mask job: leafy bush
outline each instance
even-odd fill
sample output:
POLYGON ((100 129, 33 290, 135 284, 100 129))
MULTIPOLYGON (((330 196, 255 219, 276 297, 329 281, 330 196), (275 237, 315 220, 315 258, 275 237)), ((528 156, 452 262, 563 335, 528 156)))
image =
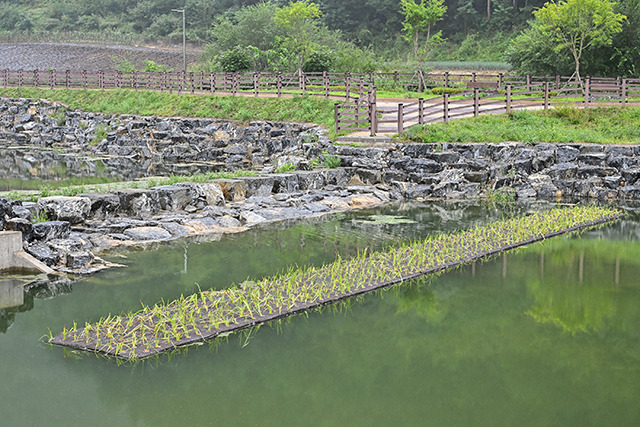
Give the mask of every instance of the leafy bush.
POLYGON ((172 69, 166 65, 160 64, 158 64, 153 61, 149 60, 145 60, 145 67, 144 71, 147 72, 168 72, 172 71, 172 69))
POLYGON ((251 55, 247 48, 237 46, 233 48, 225 51, 217 55, 217 60, 223 70, 227 72, 240 72, 250 70, 253 65, 251 55))
POLYGON ((335 61, 334 60, 335 55, 333 51, 327 50, 321 50, 313 52, 303 66, 303 71, 306 72, 311 73, 329 71, 335 61))

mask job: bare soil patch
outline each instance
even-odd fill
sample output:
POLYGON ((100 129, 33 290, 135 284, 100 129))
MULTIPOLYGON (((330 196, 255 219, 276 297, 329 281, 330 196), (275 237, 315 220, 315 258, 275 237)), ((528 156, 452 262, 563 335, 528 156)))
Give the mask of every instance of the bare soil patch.
MULTIPOLYGON (((125 59, 132 63, 139 69, 144 69, 144 60, 151 60, 158 64, 165 65, 175 70, 181 70, 183 65, 183 55, 181 49, 124 46, 112 45, 44 43, 0 43, 0 69, 22 70, 45 70, 51 68, 61 70, 65 69, 96 71, 117 69, 118 63, 125 59)), ((198 62, 200 51, 187 51, 187 63, 192 64, 198 62)))

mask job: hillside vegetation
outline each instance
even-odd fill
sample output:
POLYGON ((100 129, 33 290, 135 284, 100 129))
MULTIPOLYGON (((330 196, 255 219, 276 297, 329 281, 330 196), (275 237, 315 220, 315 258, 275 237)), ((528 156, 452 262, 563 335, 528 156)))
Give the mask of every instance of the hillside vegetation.
MULTIPOLYGON (((569 51, 560 49, 539 33, 534 23, 534 12, 545 5, 545 0, 368 0, 346 2, 337 0, 269 0, 106 0, 12 0, 0 2, 0 40, 69 41, 74 39, 108 41, 123 43, 169 43, 180 46, 182 39, 182 14, 171 9, 185 9, 187 40, 203 47, 206 52, 200 64, 194 70, 244 70, 295 71, 302 66, 308 70, 353 71, 394 70, 407 71, 434 66, 429 61, 471 61, 510 62, 519 73, 571 74, 575 63, 569 51), (411 19, 405 6, 427 7, 428 25, 407 26, 411 19), (299 12, 309 12, 312 5, 318 10, 296 22, 289 19, 299 12), (278 10, 297 6, 287 19, 277 19, 278 10), (414 39, 408 28, 418 28, 420 34, 414 39)), ((621 30, 614 34, 611 42, 586 47, 582 53, 582 75, 640 76, 636 65, 640 62, 640 0, 567 0, 590 5, 589 1, 610 3, 616 12, 624 16, 621 30)))

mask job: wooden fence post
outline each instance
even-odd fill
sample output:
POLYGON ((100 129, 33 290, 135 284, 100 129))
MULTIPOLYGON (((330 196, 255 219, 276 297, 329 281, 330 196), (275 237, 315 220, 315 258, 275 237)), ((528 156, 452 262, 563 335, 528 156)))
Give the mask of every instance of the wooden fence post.
POLYGON ((397 115, 397 131, 398 135, 402 135, 404 130, 404 117, 403 104, 399 102, 398 106, 397 115))
POLYGON ((280 98, 282 94, 282 73, 280 72, 278 72, 276 76, 277 95, 279 99, 280 98))
POLYGON ((36 87, 36 89, 39 85, 39 79, 38 70, 36 69, 33 71, 34 75, 33 79, 34 81, 34 87, 36 87))
POLYGON ((585 78, 584 93, 584 105, 585 107, 589 107, 590 87, 590 78, 588 77, 585 78))
POLYGON ((23 71, 21 68, 18 72, 18 85, 19 89, 21 89, 23 84, 23 71))
POLYGON ((544 110, 547 110, 549 107, 549 82, 545 82, 544 85, 544 110))
POLYGON ((418 120, 419 124, 424 124, 424 100, 423 98, 419 98, 418 101, 418 120))
POLYGON ((480 89, 476 88, 474 90, 474 117, 477 117, 479 114, 479 90, 480 89))
POLYGON ((449 124, 449 95, 450 94, 446 93, 443 96, 443 120, 445 124, 449 124))
POLYGON ((526 76, 526 90, 528 93, 531 89, 531 76, 532 75, 528 74, 526 76))
POLYGON ((334 103, 334 131, 337 135, 339 131, 340 130, 339 121, 339 103, 334 103))
POLYGON ((301 87, 303 96, 306 95, 306 85, 307 87, 306 80, 306 74, 303 72, 302 71, 300 75, 301 79, 301 87))
POLYGON ((50 85, 50 89, 54 89, 55 87, 56 78, 55 77, 55 69, 50 69, 49 75, 50 85))
POLYGON ((507 85, 506 90, 506 95, 505 99, 506 103, 506 112, 508 115, 511 111, 511 85, 507 85))
POLYGON ((347 102, 350 98, 350 74, 351 73, 347 72, 345 74, 345 87, 346 95, 345 95, 347 102))
POLYGON ((259 96, 259 76, 257 72, 253 74, 253 76, 254 96, 257 97, 259 96))
POLYGON ((65 72, 65 86, 68 90, 70 86, 70 70, 67 69, 65 72))
POLYGON ((504 76, 503 73, 499 73, 498 76, 498 87, 502 87, 503 85, 504 76))
POLYGON ((449 73, 447 70, 444 74, 444 80, 445 88, 448 88, 449 86, 449 73))
POLYGON ((323 77, 322 75, 324 92, 324 97, 328 99, 329 97, 329 80, 327 71, 323 71, 323 77))
POLYGON ((370 134, 371 136, 375 136, 377 132, 377 109, 376 102, 374 101, 369 103, 369 114, 371 130, 370 134))
POLYGON ((237 91, 238 83, 238 73, 234 72, 232 75, 232 95, 235 96, 237 91))
POLYGON ((555 78, 556 90, 559 90, 560 88, 560 75, 556 75, 555 78))
POLYGON ((626 102, 627 90, 627 79, 622 79, 621 90, 621 102, 622 106, 625 106, 626 102))
POLYGON ((394 88, 397 88, 398 82, 398 71, 394 71, 394 88))

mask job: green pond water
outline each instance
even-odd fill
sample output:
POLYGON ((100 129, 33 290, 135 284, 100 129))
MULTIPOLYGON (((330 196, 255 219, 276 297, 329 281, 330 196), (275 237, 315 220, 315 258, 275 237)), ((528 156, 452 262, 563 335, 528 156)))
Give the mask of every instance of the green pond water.
POLYGON ((90 355, 81 356, 38 341, 50 329, 56 333, 76 320, 81 323, 148 304, 213 287, 220 288, 252 278, 273 274, 291 265, 318 264, 353 255, 367 247, 374 249, 441 231, 452 231, 500 217, 501 213, 483 206, 428 204, 389 207, 257 230, 216 240, 189 241, 107 256, 111 260, 129 265, 68 284, 50 284, 23 294, 17 282, 5 278, 0 289, 0 426, 181 426, 281 426, 285 425, 358 426, 640 426, 640 214, 632 212, 628 219, 577 238, 558 238, 481 263, 466 266, 428 280, 421 280, 358 298, 344 304, 238 334, 146 363, 123 365, 90 355))

